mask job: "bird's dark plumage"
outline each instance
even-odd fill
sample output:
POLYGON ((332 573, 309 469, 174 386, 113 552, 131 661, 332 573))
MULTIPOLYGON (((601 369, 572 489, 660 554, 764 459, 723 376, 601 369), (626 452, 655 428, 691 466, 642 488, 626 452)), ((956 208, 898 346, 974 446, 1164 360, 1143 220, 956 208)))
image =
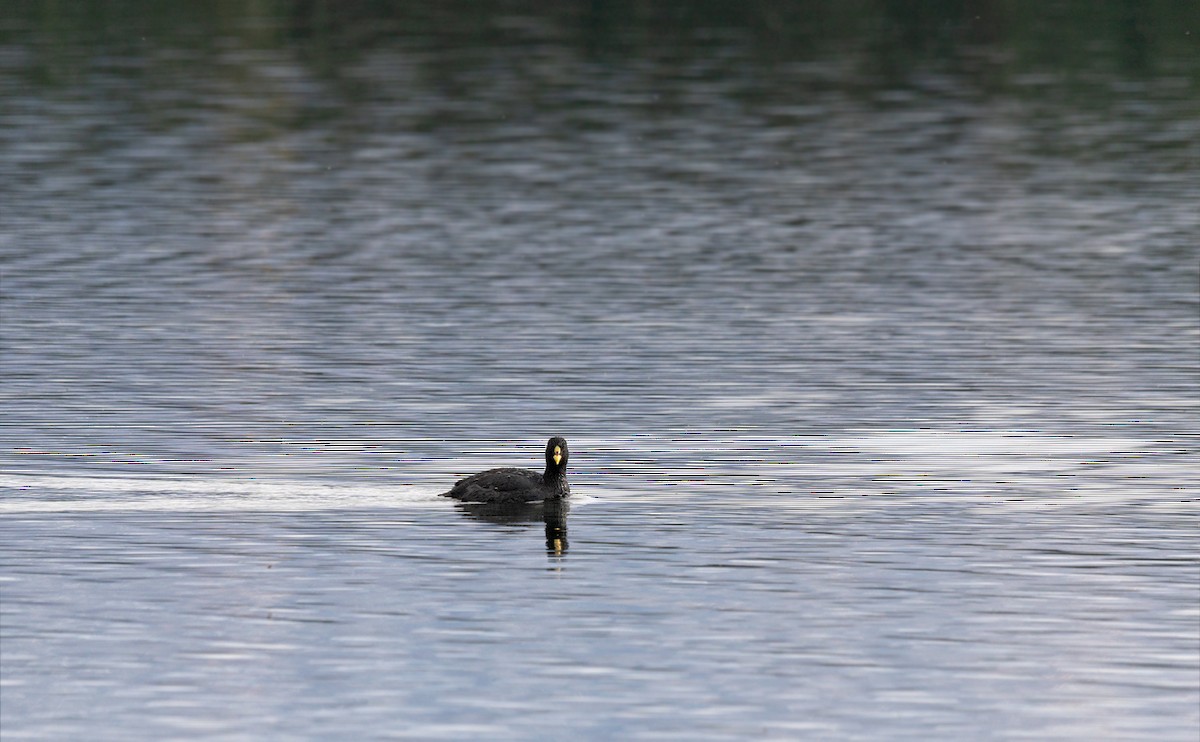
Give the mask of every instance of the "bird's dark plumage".
POLYGON ((565 474, 569 456, 567 442, 562 437, 553 437, 548 441, 545 454, 546 466, 544 473, 518 468, 502 468, 485 471, 458 481, 453 488, 442 495, 467 502, 477 502, 501 504, 521 504, 561 498, 571 493, 565 474))

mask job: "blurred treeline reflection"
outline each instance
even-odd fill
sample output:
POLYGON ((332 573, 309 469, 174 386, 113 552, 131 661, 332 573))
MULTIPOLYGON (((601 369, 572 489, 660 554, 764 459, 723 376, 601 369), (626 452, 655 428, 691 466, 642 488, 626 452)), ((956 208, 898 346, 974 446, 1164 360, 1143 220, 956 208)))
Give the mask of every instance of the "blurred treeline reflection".
MULTIPOLYGON (((402 41, 428 49, 459 52, 468 64, 471 51, 511 45, 551 46, 582 58, 617 63, 631 59, 711 58, 714 63, 763 66, 833 60, 850 68, 859 84, 895 86, 916 70, 967 74, 982 88, 1003 87, 1016 76, 1053 73, 1055 84, 1085 87, 1096 83, 1095 75, 1126 77, 1172 76, 1190 90, 1200 76, 1200 3, 1169 0, 740 0, 586 0, 546 2, 539 0, 214 0, 187 2, 134 0, 17 0, 0 4, 0 42, 10 50, 0 60, 0 69, 17 69, 51 82, 99 46, 108 54, 133 54, 151 49, 295 48, 314 69, 332 70, 368 50, 402 41)), ((554 54, 538 54, 533 62, 550 67, 560 61, 554 54)))

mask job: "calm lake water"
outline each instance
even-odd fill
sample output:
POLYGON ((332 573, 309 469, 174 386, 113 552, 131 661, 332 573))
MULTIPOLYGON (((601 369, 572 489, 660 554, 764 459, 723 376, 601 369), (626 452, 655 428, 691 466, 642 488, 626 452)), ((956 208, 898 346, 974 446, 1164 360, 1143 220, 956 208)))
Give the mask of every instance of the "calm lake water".
POLYGON ((889 5, 664 4, 356 6, 334 17, 305 2, 158 11, 116 3, 24 3, 0 12, 0 724, 4 739, 966 739, 1189 740, 1200 732, 1200 394, 1200 54, 1200 13, 1167 3, 1110 17, 1069 3, 1041 18, 1018 3, 939 4, 902 13, 889 5), (564 511, 478 512, 436 496, 460 476, 496 465, 539 466, 546 437, 570 440, 573 499, 564 511))

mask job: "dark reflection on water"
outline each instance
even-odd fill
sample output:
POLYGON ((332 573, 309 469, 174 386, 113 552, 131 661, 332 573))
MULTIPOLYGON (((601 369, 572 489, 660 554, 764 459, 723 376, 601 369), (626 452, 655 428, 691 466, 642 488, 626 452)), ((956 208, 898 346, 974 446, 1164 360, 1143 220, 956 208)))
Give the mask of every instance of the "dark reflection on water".
POLYGON ((9 3, 0 5, 0 652, 0 721, 5 739, 227 737, 824 739, 1196 739, 1200 570, 1195 554, 1200 198, 1199 5, 1183 3, 860 2, 320 3, 9 3), (515 445, 537 452, 552 431, 573 442, 570 550, 566 508, 483 513, 435 497, 463 473, 509 464, 515 445))
POLYGON ((533 504, 527 503, 514 504, 474 503, 459 502, 454 505, 466 517, 485 522, 501 525, 544 523, 547 553, 551 556, 563 556, 569 548, 567 536, 567 519, 570 509, 569 501, 562 499, 533 504))

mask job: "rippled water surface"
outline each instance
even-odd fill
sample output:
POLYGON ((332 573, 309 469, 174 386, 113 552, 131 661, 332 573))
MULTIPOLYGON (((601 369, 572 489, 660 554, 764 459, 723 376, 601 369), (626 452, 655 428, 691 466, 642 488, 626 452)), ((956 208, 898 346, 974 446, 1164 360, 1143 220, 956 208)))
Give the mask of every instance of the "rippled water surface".
POLYGON ((1019 4, 997 4, 988 17, 884 13, 872 3, 843 14, 804 3, 686 11, 672 5, 364 9, 329 18, 302 3, 192 17, 185 11, 0 10, 0 443, 0 725, 4 739, 751 739, 1195 739, 1200 726, 1200 564, 1197 529, 1200 320, 1200 67, 1172 33, 1199 19, 1162 7, 1135 18, 1057 20, 1073 32, 1049 42, 1019 4), (546 437, 570 439, 573 498, 566 508, 481 512, 436 497, 459 476, 495 465, 537 466, 546 437))

